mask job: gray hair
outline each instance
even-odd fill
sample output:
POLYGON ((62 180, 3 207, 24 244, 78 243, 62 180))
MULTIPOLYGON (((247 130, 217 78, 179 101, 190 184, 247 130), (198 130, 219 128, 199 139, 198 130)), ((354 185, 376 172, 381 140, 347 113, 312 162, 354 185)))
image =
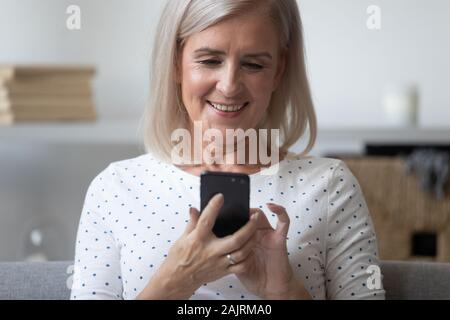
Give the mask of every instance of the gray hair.
POLYGON ((268 16, 278 29, 280 36, 280 46, 285 49, 287 54, 285 72, 279 85, 272 95, 271 101, 266 114, 258 126, 259 129, 280 129, 280 149, 287 150, 301 138, 309 126, 309 141, 301 156, 308 154, 314 146, 317 134, 317 122, 309 86, 306 69, 302 24, 298 7, 295 0, 168 0, 159 21, 153 47, 151 64, 150 91, 149 100, 142 119, 144 128, 144 142, 146 151, 163 160, 170 162, 172 146, 171 135, 174 130, 181 128, 189 128, 189 118, 182 101, 181 86, 175 82, 176 66, 179 58, 177 54, 189 36, 202 31, 230 17, 258 9, 268 16))

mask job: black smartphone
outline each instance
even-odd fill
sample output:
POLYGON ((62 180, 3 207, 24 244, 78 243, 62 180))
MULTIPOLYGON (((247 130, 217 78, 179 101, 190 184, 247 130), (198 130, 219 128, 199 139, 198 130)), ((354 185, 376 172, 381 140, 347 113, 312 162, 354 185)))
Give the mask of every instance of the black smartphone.
POLYGON ((201 175, 201 185, 200 189, 201 207, 201 213, 215 194, 222 193, 224 196, 224 203, 220 210, 213 229, 213 233, 218 237, 224 237, 232 234, 238 230, 249 221, 250 211, 250 181, 248 175, 235 173, 205 171, 201 175))

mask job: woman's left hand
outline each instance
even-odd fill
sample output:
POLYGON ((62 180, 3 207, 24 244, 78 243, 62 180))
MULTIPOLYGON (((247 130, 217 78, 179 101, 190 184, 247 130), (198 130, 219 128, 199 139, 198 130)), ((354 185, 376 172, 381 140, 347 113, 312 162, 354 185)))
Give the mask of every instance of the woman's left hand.
POLYGON ((249 291, 258 296, 265 299, 308 299, 310 297, 304 287, 296 278, 289 262, 287 251, 287 237, 290 220, 284 207, 274 204, 267 204, 268 208, 278 216, 277 229, 273 229, 263 212, 258 209, 251 209, 251 215, 256 214, 259 226, 254 239, 248 241, 256 241, 253 251, 242 261, 234 265, 229 266, 230 270, 237 276, 242 283, 249 291))

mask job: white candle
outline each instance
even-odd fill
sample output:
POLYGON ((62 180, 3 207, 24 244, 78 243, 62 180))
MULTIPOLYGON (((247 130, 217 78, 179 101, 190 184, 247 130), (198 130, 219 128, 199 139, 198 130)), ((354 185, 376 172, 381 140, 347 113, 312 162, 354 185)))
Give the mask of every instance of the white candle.
POLYGON ((394 126, 414 126, 417 124, 418 102, 418 95, 416 87, 412 85, 390 85, 386 87, 383 99, 383 108, 387 124, 394 126))

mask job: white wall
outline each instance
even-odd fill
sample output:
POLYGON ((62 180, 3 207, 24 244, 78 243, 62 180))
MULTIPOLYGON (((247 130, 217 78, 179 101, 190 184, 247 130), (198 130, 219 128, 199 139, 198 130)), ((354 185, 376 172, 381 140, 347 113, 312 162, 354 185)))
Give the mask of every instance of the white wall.
MULTIPOLYGON (((382 90, 386 82, 418 82, 421 92, 420 125, 425 126, 450 126, 450 92, 449 87, 450 57, 450 0, 299 0, 304 21, 310 75, 320 126, 382 126, 384 121, 380 106, 382 90), (367 8, 371 4, 379 5, 382 10, 382 30, 372 32, 366 28, 367 8)), ((151 43, 160 10, 165 0, 71 0, 0 0, 0 62, 75 62, 92 63, 98 66, 99 72, 95 83, 96 99, 101 115, 109 117, 123 115, 139 116, 146 101, 151 43), (69 4, 78 4, 82 11, 82 31, 70 31, 65 28, 66 9, 69 4)))
MULTIPOLYGON (((391 81, 405 82, 416 81, 421 87, 421 102, 420 125, 450 127, 450 0, 299 0, 304 21, 309 71, 320 126, 327 127, 383 127, 383 115, 380 107, 381 93, 385 84, 391 81), (370 32, 366 27, 366 8, 373 3, 382 8, 382 30, 370 32)), ((87 63, 97 65, 98 73, 94 84, 96 105, 102 118, 129 117, 139 119, 147 96, 150 52, 154 31, 164 0, 0 0, 0 63, 32 63, 36 62, 87 63), (66 27, 66 7, 71 4, 78 4, 82 11, 82 30, 70 32, 66 27)), ((96 146, 56 145, 11 142, 0 136, 0 260, 21 260, 30 253, 27 236, 31 229, 43 226, 47 236, 45 252, 50 260, 72 259, 75 234, 85 191, 93 177, 110 162, 135 156, 140 152, 135 145, 100 145, 96 146)), ((321 153, 328 146, 321 143, 321 153)), ((336 141, 332 141, 332 148, 338 147, 336 141)))
POLYGON ((13 261, 25 259, 36 253, 44 255, 50 260, 66 260, 73 259, 77 227, 88 185, 98 173, 106 168, 110 162, 122 159, 135 157, 142 153, 136 146, 119 144, 115 145, 99 144, 82 145, 75 143, 68 145, 59 144, 51 145, 20 142, 8 144, 0 140, 0 261, 13 261), (42 245, 34 247, 30 241, 30 232, 35 229, 42 231, 42 245))
POLYGON ((19 63, 46 62, 53 63, 86 63, 95 65, 98 71, 94 84, 95 100, 101 116, 106 117, 128 116, 138 117, 141 113, 147 97, 150 51, 154 28, 162 1, 135 0, 131 1, 111 0, 81 0, 77 1, 63 0, 0 0, 0 62, 19 63), (66 25, 66 9, 71 4, 80 5, 82 21, 81 30, 67 30, 66 25))
POLYGON ((305 27, 310 73, 320 124, 328 126, 380 126, 384 120, 380 105, 381 96, 385 84, 389 82, 415 82, 419 85, 421 97, 420 125, 428 127, 450 126, 450 93, 449 88, 450 58, 450 1, 446 0, 309 0, 300 0, 305 27), (382 27, 380 31, 371 31, 366 26, 366 8, 372 4, 380 6, 382 13, 382 27))

